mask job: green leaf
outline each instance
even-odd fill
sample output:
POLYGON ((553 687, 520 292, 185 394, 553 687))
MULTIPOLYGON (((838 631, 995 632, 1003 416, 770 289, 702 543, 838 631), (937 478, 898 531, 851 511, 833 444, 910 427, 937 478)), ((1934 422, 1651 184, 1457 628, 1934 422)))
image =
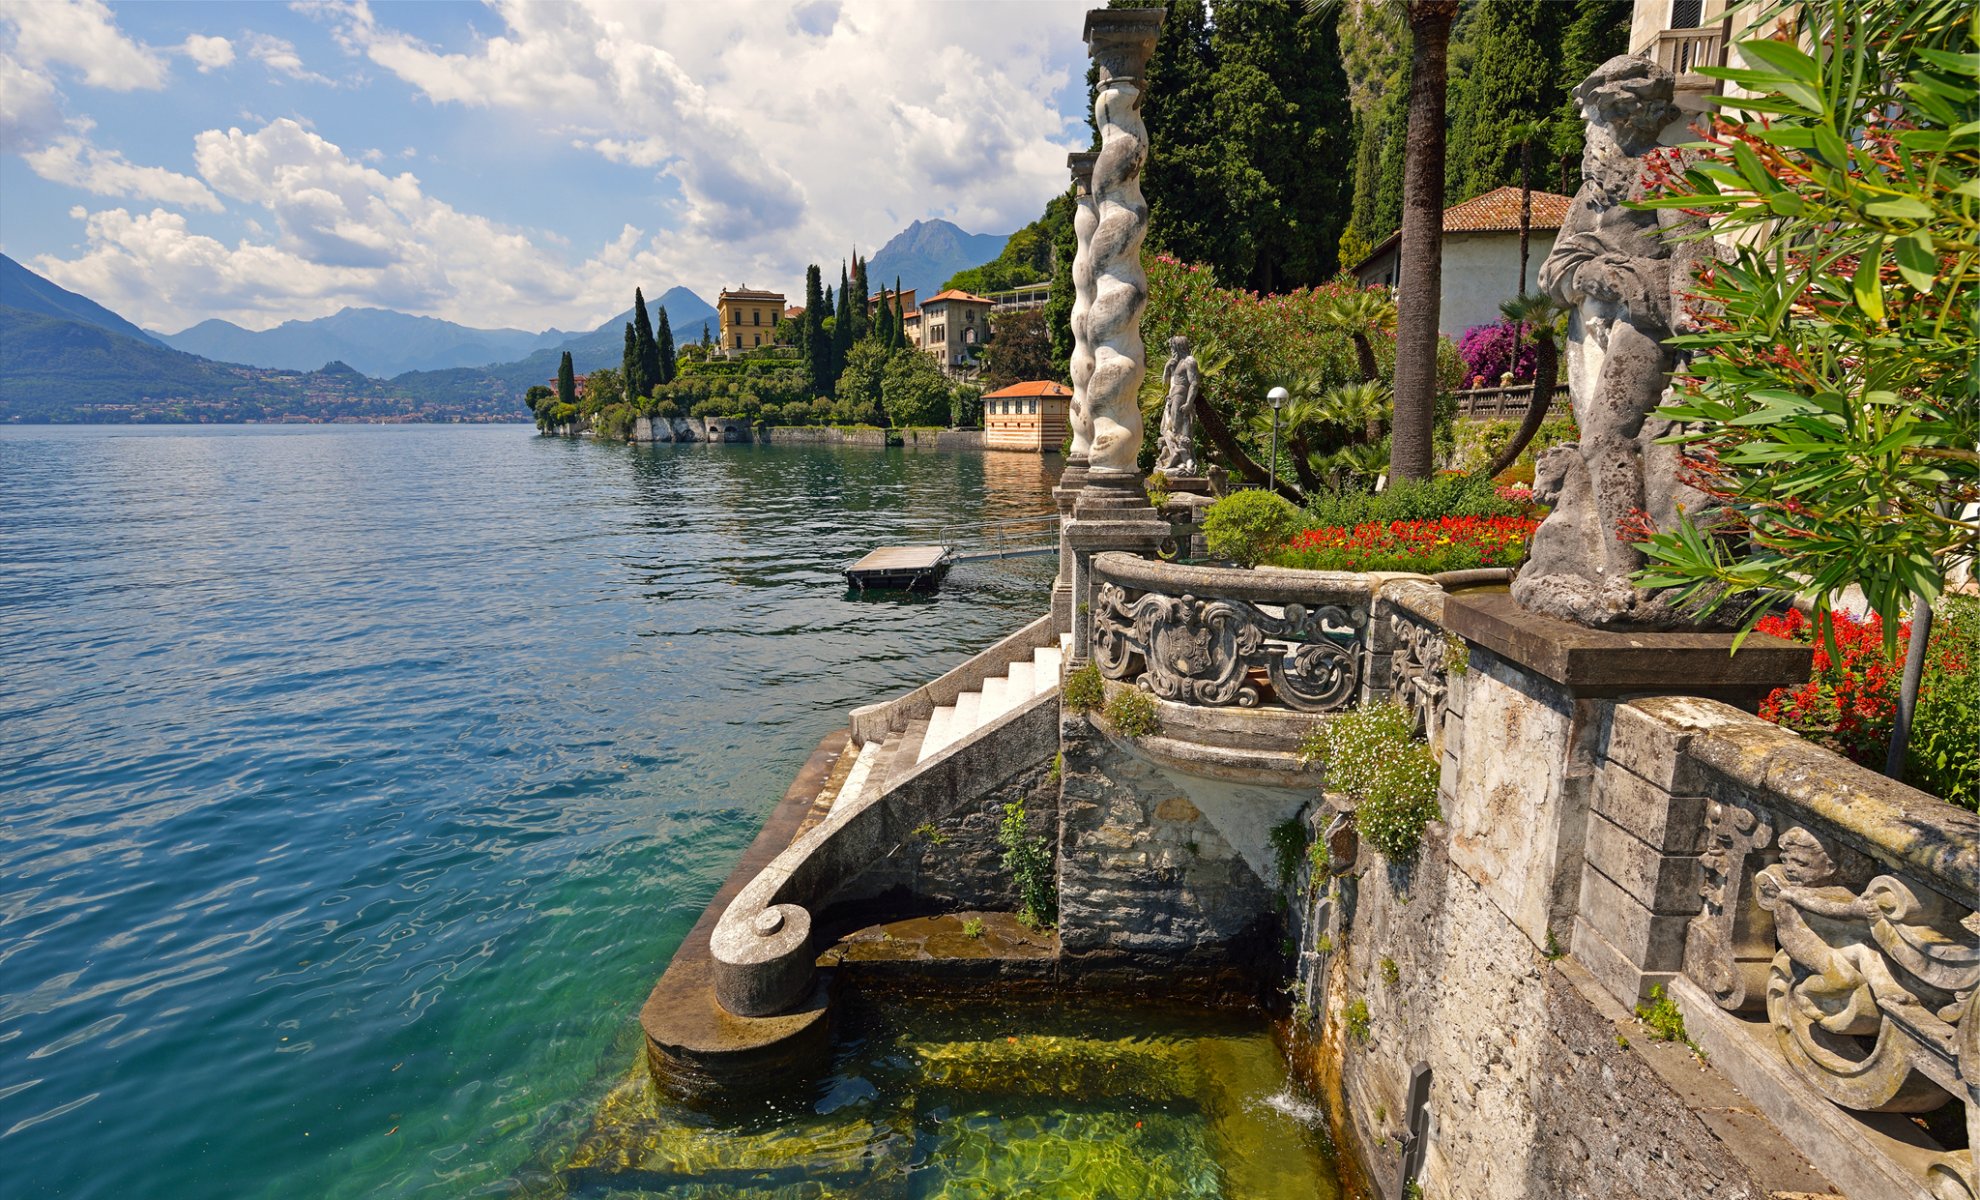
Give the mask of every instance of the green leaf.
POLYGON ((1926 229, 1920 229, 1894 242, 1894 255, 1899 272, 1906 282, 1922 294, 1932 291, 1938 264, 1931 235, 1926 229))
POLYGON ((1847 169, 1850 161, 1847 146, 1838 134, 1826 126, 1819 126, 1813 131, 1814 147, 1824 161, 1839 169, 1847 169))
POLYGON ((1817 61, 1790 42, 1763 39, 1743 41, 1736 45, 1744 61, 1758 64, 1783 78, 1814 85, 1819 82, 1820 69, 1817 61))
POLYGON ((1880 323, 1886 318, 1879 275, 1879 264, 1882 253, 1865 253, 1862 257, 1852 282, 1852 289, 1857 306, 1873 321, 1880 323))
POLYGON ((1871 216, 1889 220, 1930 220, 1934 214, 1928 206, 1913 197, 1901 196, 1868 203, 1864 211, 1871 216))

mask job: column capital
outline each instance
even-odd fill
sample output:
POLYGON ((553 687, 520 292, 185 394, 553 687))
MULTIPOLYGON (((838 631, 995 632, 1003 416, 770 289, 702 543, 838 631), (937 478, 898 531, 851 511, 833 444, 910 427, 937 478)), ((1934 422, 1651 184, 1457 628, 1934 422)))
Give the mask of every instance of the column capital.
POLYGON ((1132 8, 1128 9, 1093 9, 1087 13, 1083 35, 1103 79, 1133 79, 1141 76, 1153 51, 1157 35, 1165 14, 1162 8, 1132 8))

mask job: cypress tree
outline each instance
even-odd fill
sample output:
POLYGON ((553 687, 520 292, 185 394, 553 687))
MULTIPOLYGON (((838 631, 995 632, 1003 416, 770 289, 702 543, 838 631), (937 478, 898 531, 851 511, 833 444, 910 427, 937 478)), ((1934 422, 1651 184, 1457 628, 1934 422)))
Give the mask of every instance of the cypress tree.
MULTIPOLYGON (((636 287, 633 326, 640 369, 638 384, 633 390, 634 396, 643 396, 649 393, 652 387, 665 381, 658 345, 644 300, 642 290, 636 287)), ((628 387, 634 386, 633 376, 628 375, 628 387)))
POLYGON ((810 264, 806 273, 805 311, 802 317, 800 342, 803 352, 810 398, 826 397, 832 394, 834 381, 830 371, 830 343, 824 332, 824 323, 828 302, 825 297, 820 270, 817 264, 810 264))
POLYGON ((622 376, 628 397, 644 396, 644 367, 634 323, 628 321, 624 327, 624 345, 622 357, 622 376))
POLYGON ((889 293, 883 286, 875 317, 873 331, 871 335, 883 347, 890 350, 895 348, 894 337, 895 327, 889 293))
POLYGON ((835 381, 843 371, 847 358, 847 354, 853 342, 854 323, 851 314, 851 288, 849 275, 842 260, 842 277, 838 292, 833 339, 833 351, 832 368, 835 381))
POLYGON ((897 274, 895 286, 896 305, 895 310, 895 346, 906 348, 909 344, 905 330, 905 317, 906 313, 900 278, 897 274))
POLYGON ((672 383, 677 373, 677 351, 667 311, 661 306, 655 349, 655 367, 654 380, 658 383, 672 383))
POLYGON ((704 348, 708 348, 712 346, 712 341, 709 324, 704 320, 701 338, 701 344, 704 348))
POLYGON ((559 403, 575 405, 577 400, 574 371, 571 353, 565 350, 561 356, 557 379, 557 399, 559 403))
POLYGON ((868 304, 871 293, 865 261, 855 254, 853 261, 853 273, 851 279, 853 291, 852 303, 854 328, 850 340, 857 342, 870 334, 872 322, 869 316, 868 304))

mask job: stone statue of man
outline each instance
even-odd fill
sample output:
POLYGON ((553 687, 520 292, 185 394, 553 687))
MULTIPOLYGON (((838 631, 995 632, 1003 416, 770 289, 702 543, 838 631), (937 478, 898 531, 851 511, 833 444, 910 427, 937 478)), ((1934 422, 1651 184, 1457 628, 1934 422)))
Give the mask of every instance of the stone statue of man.
POLYGON ((1169 476, 1197 476, 1200 472, 1193 451, 1193 407, 1200 385, 1200 371, 1186 337, 1176 336, 1168 340, 1169 355, 1163 376, 1166 389, 1166 397, 1160 430, 1156 469, 1169 476))
POLYGON ((1655 628, 1697 624, 1662 594, 1647 593, 1629 582, 1644 560, 1634 545, 1646 524, 1665 531, 1676 527, 1680 510, 1696 515, 1705 497, 1680 482, 1676 447, 1656 445, 1672 425, 1654 414, 1665 396, 1677 358, 1667 339, 1689 325, 1684 300, 1694 257, 1710 253, 1709 242, 1682 243, 1671 235, 1684 218, 1667 210, 1643 211, 1625 206, 1643 198, 1644 157, 1658 146, 1660 133, 1678 117, 1672 74, 1646 57, 1620 56, 1601 64, 1573 93, 1587 124, 1582 185, 1538 277, 1539 287, 1570 309, 1566 362, 1571 398, 1581 441, 1548 451, 1536 468, 1536 498, 1556 505, 1533 540, 1531 556, 1513 585, 1514 597, 1524 608, 1599 628, 1655 628))

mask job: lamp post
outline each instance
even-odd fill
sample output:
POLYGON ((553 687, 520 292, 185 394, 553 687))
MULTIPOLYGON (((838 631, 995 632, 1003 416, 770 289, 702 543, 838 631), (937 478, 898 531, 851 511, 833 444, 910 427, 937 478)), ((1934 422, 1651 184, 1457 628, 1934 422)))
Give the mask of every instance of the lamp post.
POLYGON ((1290 396, 1285 388, 1276 386, 1268 391, 1267 400, 1273 412, 1273 422, 1271 456, 1269 467, 1270 490, 1276 494, 1276 471, 1281 409, 1290 396))

